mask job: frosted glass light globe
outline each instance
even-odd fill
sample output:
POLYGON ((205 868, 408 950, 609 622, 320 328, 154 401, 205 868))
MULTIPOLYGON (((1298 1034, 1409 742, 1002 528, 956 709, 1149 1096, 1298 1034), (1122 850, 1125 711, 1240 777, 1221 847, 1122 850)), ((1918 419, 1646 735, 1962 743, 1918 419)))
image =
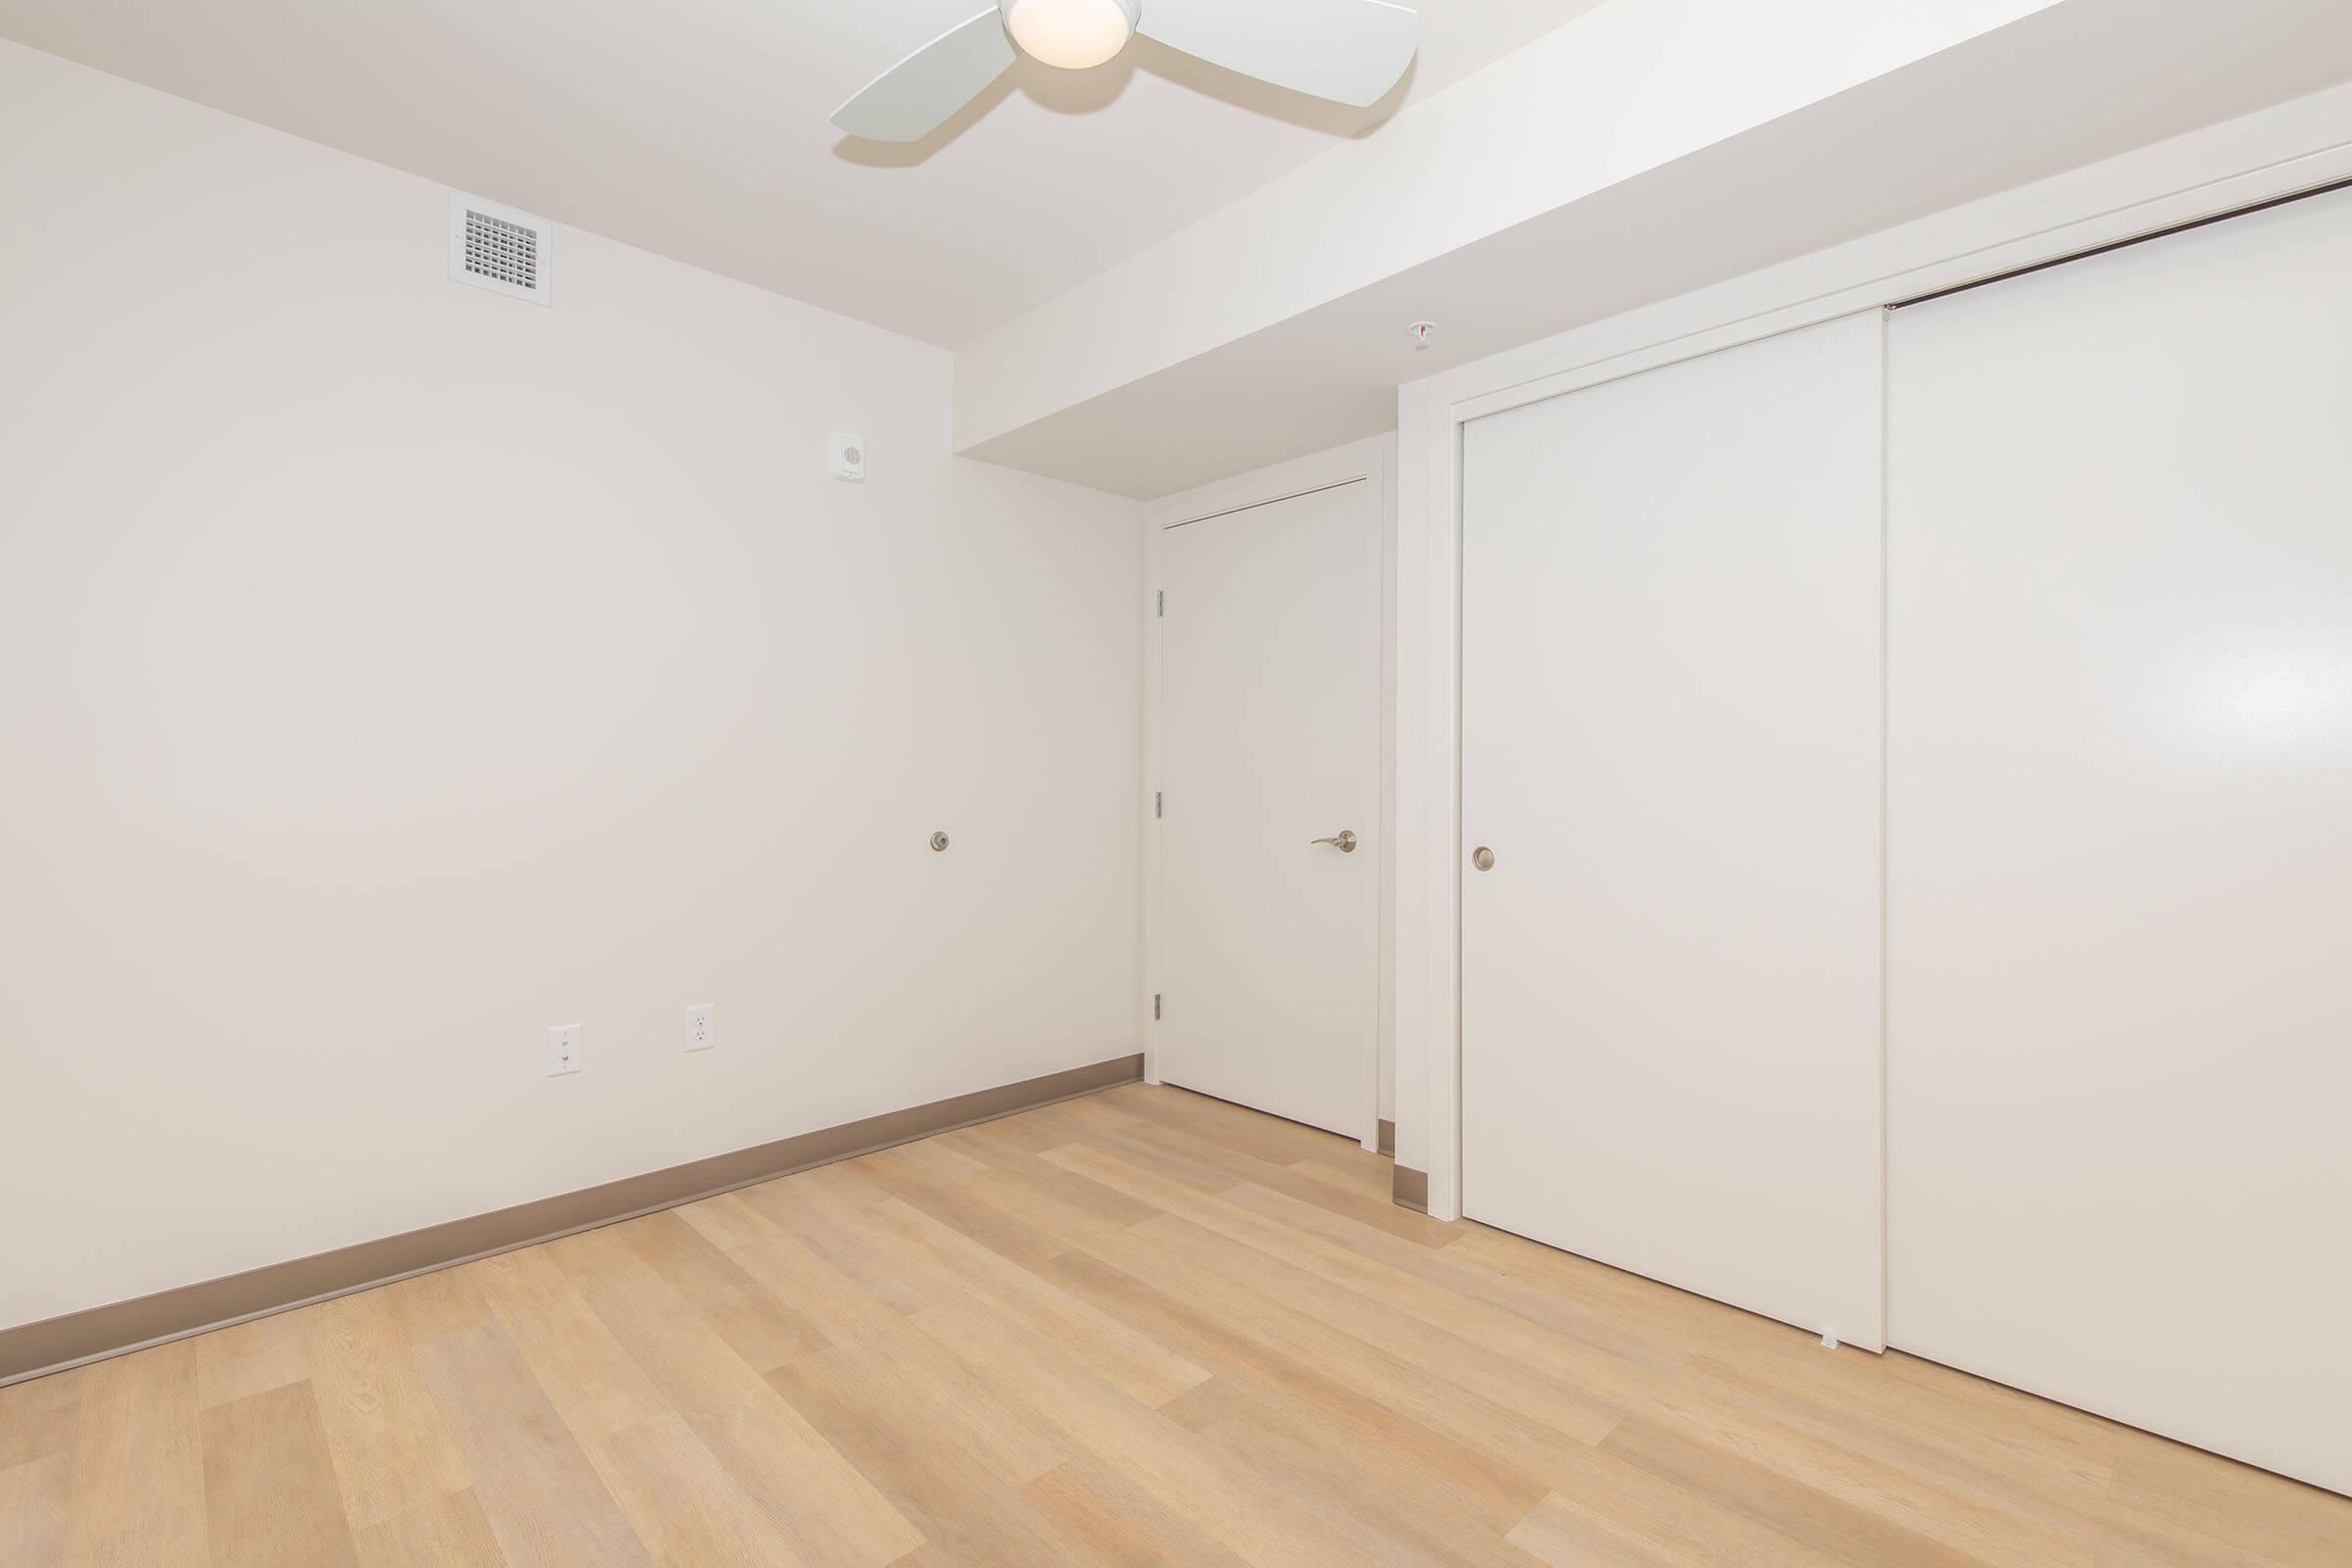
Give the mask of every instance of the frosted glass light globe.
POLYGON ((1123 48, 1134 28, 1134 15, 1121 0, 1004 0, 1004 24, 1021 51, 1050 66, 1072 70, 1087 69, 1109 61, 1123 48))

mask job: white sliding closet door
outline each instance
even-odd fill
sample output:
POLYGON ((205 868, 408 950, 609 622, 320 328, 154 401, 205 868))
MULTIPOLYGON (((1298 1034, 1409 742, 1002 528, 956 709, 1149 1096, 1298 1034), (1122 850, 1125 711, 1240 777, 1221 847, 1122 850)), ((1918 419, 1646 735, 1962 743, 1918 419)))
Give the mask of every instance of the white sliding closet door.
POLYGON ((2352 195, 2312 199, 1897 312, 1890 326, 1889 1216, 1891 1339, 1903 1348, 2322 1485, 2352 1492, 2352 195))
POLYGON ((1494 868, 1463 873, 1463 1199, 1470 1217, 1862 1346, 1882 1346, 1881 765, 1882 319, 1875 312, 1570 394, 1471 423, 1463 449, 1463 854, 1491 847, 1494 868))

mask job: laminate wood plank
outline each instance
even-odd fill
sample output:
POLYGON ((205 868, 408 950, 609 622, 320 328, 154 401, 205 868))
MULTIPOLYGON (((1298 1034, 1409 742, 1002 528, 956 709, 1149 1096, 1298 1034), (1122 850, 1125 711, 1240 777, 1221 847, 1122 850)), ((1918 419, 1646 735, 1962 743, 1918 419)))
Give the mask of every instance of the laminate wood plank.
POLYGON ((890 1196, 865 1178, 834 1165, 743 1190, 746 1200, 781 1232, 812 1248, 858 1281, 859 1285, 898 1312, 913 1312, 930 1303, 924 1275, 904 1266, 902 1259, 863 1244, 871 1211, 890 1196))
POLYGON ((1625 1412, 1572 1382, 1530 1367, 1463 1333, 1429 1324, 1322 1278, 1310 1269, 1206 1230, 1193 1221, 1171 1215, 1152 1221, 1129 1232, 1129 1246, 1111 1261, 1140 1260, 1148 1253, 1224 1279, 1266 1298, 1290 1302, 1333 1331, 1347 1335, 1431 1374, 1441 1374, 1460 1388, 1579 1442, 1597 1443, 1617 1424, 1625 1412))
POLYGON ((253 1568, 357 1568, 357 1556, 334 1478, 333 1462, 308 1379, 213 1405, 202 1412, 203 1469, 211 1552, 215 1562, 253 1568))
POLYGON ((469 1489, 433 1497, 392 1517, 354 1532, 355 1546, 362 1568, 510 1568, 475 1495, 469 1489))
POLYGON ((844 1162, 844 1168, 890 1192, 892 1177, 910 1176, 926 1182, 951 1185, 986 1169, 984 1163, 961 1153, 935 1137, 883 1150, 844 1162))
POLYGON ((813 1207, 851 1214, 883 1200, 888 1195, 845 1161, 815 1167, 740 1190, 736 1195, 765 1212, 759 1199, 762 1196, 781 1200, 787 1212, 797 1212, 813 1207))
POLYGON ((995 1173, 984 1168, 950 1185, 906 1172, 875 1177, 898 1201, 919 1210, 1020 1266, 1032 1269, 1059 1254, 1070 1243, 1063 1230, 1026 1223, 1000 1204, 990 1202, 977 1186, 995 1173))
MULTIPOLYGON (((1157 1168, 1187 1184, 1217 1196, 1243 1183, 1254 1183, 1320 1205, 1369 1227, 1434 1249, 1449 1246, 1459 1233, 1452 1227, 1397 1205, 1386 1198, 1343 1189, 1301 1173, 1285 1164, 1273 1163, 1203 1141, 1179 1127, 1151 1122, 1093 1141, 1100 1150, 1133 1160, 1147 1152, 1158 1154, 1157 1168), (1198 1175, 1202 1167, 1221 1173, 1222 1179, 1212 1184, 1198 1175)), ((1067 1166, 1071 1150, 1047 1156, 1067 1166)))
POLYGON ((1964 1470, 1917 1461, 1901 1448, 1866 1449, 1849 1446, 1749 1404, 1721 1399, 1693 1380, 1670 1387, 1644 1414, 1662 1441, 1702 1450, 1711 1465, 1725 1452, 1803 1494, 1822 1517, 1852 1518, 1930 1542, 1969 1561, 2035 1568, 2087 1568, 2095 1559, 2103 1533, 2087 1520, 2070 1519, 2016 1496, 1990 1494, 1964 1470))
POLYGON ((973 1364, 999 1368, 1007 1398, 1021 1398, 1059 1426, 1070 1442, 1096 1460, 1119 1469, 1250 1563, 1357 1568, 1365 1560, 1378 1560, 1379 1544, 1358 1522, 1319 1509, 1317 1499, 1283 1491, 1278 1478, 1254 1476, 1240 1461, 1093 1374, 1081 1354, 980 1301, 970 1299, 928 1308, 914 1321, 973 1364))
POLYGON ((93 1370, 84 1366, 0 1388, 0 1470, 13 1469, 56 1453, 69 1453, 74 1449, 80 1413, 82 1391, 93 1370))
POLYGON ((782 1529, 703 1445, 682 1417, 672 1413, 609 1436, 591 1446, 591 1455, 608 1488, 656 1560, 662 1565, 754 1564, 798 1568, 804 1560, 782 1529))
POLYGON ((1457 1232, 1447 1253, 1468 1266, 1483 1268, 1541 1290, 1559 1291, 1612 1312, 1654 1319, 1663 1329, 1703 1336, 1726 1322, 1721 1303, 1471 1221, 1458 1221, 1449 1228, 1457 1232))
POLYGON ((469 1487, 469 1475, 417 1370, 392 1302, 380 1292, 368 1291, 320 1303, 298 1313, 316 1402, 330 1451, 347 1519, 357 1531, 469 1487))
POLYGON ((1389 1196, 1348 1191, 1287 1167, 1256 1179, 1256 1184, 1324 1207, 1371 1227, 1434 1250, 1447 1248, 1460 1236, 1458 1226, 1435 1220, 1418 1211, 1398 1206, 1389 1196))
POLYGON ((688 1301, 753 1370, 765 1373, 825 1343, 811 1325, 745 1273, 741 1266, 674 1212, 652 1214, 613 1228, 615 1233, 688 1301))
POLYGON ((834 1348, 822 1353, 847 1358, 852 1350, 862 1350, 905 1376, 921 1393, 929 1413, 921 1419, 947 1423, 1009 1483, 1016 1486, 1060 1464, 1067 1452, 1045 1426, 1027 1418, 1022 1407, 1000 1398, 978 1372, 872 1297, 824 1259, 792 1238, 777 1236, 735 1252, 746 1268, 815 1323, 834 1341, 834 1348))
POLYGON ((283 1312, 207 1334, 194 1341, 198 1355, 198 1403, 203 1409, 307 1380, 309 1370, 300 1312, 283 1312))
MULTIPOLYGON (((2119 1458, 2107 1495, 2119 1516, 2239 1543, 2293 1568, 2338 1567, 2352 1562, 2352 1511, 2338 1495, 2244 1465, 2213 1461, 2213 1455, 2131 1431, 2127 1455, 2119 1458)), ((2352 1409, 2345 1414, 2345 1441, 2352 1445, 2352 1409)))
POLYGON ((1043 1129, 1066 1140, 1097 1135, 1105 1130, 1115 1132, 1144 1125, 1144 1119, 1125 1109, 1105 1092, 1059 1102, 1024 1113, 1018 1119, 1026 1126, 1043 1129))
POLYGON ((71 1509, 63 1557, 69 1568, 136 1564, 138 1568, 177 1568, 211 1563, 197 1388, 198 1348, 183 1340, 82 1368, 81 1405, 70 1484, 71 1509))
MULTIPOLYGON (((1683 1383, 1724 1407, 1742 1408, 1817 1444, 1815 1463, 1836 1463, 1844 1454, 1923 1484, 1917 1503, 1949 1529, 1978 1514, 1990 1522, 1986 1535, 2013 1533, 2046 1554, 2097 1552, 2102 1540, 2114 1534, 2091 1513, 2104 1494, 2106 1471, 2099 1470, 2094 1484, 2029 1446, 2007 1446, 1990 1432, 1954 1431, 1933 1420, 1904 1421, 1896 1411, 1883 1411, 1844 1391, 1841 1357, 1823 1355, 1813 1366, 1769 1379, 1710 1354, 1695 1357, 1682 1369, 1683 1383)), ((1881 1494, 1903 1490, 1882 1472, 1866 1484, 1881 1494)))
MULTIPOLYGON (((1045 1160, 1040 1151, 1003 1136, 1001 1123, 967 1129, 954 1136, 968 1141, 957 1146, 985 1162, 990 1167, 990 1176, 975 1181, 976 1188, 992 1181, 999 1186, 1018 1184, 1021 1189, 1067 1208, 1083 1209, 1102 1222, 1123 1228, 1149 1218, 1158 1210, 1152 1205, 1045 1160)), ((1049 1148, 1065 1147, 1065 1141, 1054 1140, 1049 1148)))
POLYGON ((1068 1547, 1046 1519, 1027 1506, 1017 1488, 1034 1476, 1006 1477, 959 1425, 933 1409, 922 1387, 864 1347, 851 1344, 778 1369, 769 1379, 811 1424, 829 1433, 847 1455, 932 1545, 963 1563, 1013 1565, 1066 1560, 1068 1547))
POLYGON ((1076 1459, 1056 1467, 1023 1488, 1023 1498, 1078 1548, 1079 1560, 1106 1568, 1245 1568, 1245 1560, 1175 1508, 1166 1505, 1115 1468, 1086 1459, 1076 1459))
POLYGON ((1544 1494, 1535 1462, 1555 1434, 1530 1430, 1512 1414, 1479 1407, 1434 1380, 1420 1380, 1420 1399, 1404 1388, 1417 1380, 1411 1369, 1325 1335, 1312 1323, 1294 1324, 1287 1338, 1280 1329, 1241 1330, 1236 1323, 1263 1324, 1266 1314, 1208 1290, 1154 1288, 1088 1253, 1073 1251, 1055 1262, 1053 1278, 1204 1367, 1227 1389, 1246 1388, 1262 1403, 1281 1406, 1291 1420, 1310 1422, 1375 1456, 1393 1456, 1419 1480, 1445 1489, 1456 1501, 1484 1508, 1499 1530, 1506 1530, 1544 1494), (1446 1419, 1432 1416, 1433 1407, 1454 1407, 1458 1417, 1451 1430, 1475 1429, 1477 1443, 1450 1436, 1446 1419))
POLYGON ((1900 1353, 1827 1350, 1796 1330, 1470 1222, 1441 1224, 1384 1201, 1391 1164, 1341 1139, 1181 1091, 1133 1085, 0 1391, 0 1563, 436 1568, 759 1563, 793 1568, 964 1568, 999 1563, 1690 1568, 2352 1568, 2352 1502, 1900 1353))
MULTIPOLYGON (((1630 1538, 1697 1564, 1764 1568, 1857 1568, 1854 1564, 1818 1544, 1784 1532, 1718 1499, 1709 1489, 1694 1492, 1608 1450, 1604 1445, 1562 1455, 1550 1474, 1560 1497, 1630 1538)), ((1897 1568, 1897 1559, 1867 1568, 1897 1568)))
MULTIPOLYGON (((1272 1219, 1243 1201, 1252 1192, 1280 1201, 1283 1197, 1247 1183, 1211 1200, 1152 1180, 1149 1175, 1092 1151, 1068 1151, 1054 1156, 1109 1183, 1126 1182, 1157 1195, 1165 1211, 1161 1219, 1134 1228, 1145 1235, 1169 1220, 1180 1220, 1234 1243, 1264 1259, 1254 1264, 1243 1251, 1230 1254, 1236 1267, 1275 1270, 1296 1265, 1336 1286, 1405 1314, 1442 1333, 1469 1336, 1483 1347, 1574 1387, 1615 1408, 1651 1396, 1660 1383, 1662 1357, 1644 1362, 1565 1334, 1429 1277, 1429 1267, 1399 1267, 1356 1247, 1328 1241, 1312 1231, 1272 1219)), ((1317 1206, 1290 1199, 1287 1219, 1317 1206)), ((1404 1250, 1439 1254, 1399 1242, 1404 1250)))
MULTIPOLYGON (((1237 1189, 1216 1203, 1187 1202, 1185 1217, 1277 1256, 1286 1256, 1322 1276, 1436 1327, 1459 1333, 1616 1410, 1647 1410, 1652 1420, 1684 1437, 1765 1461, 1780 1473, 1870 1517, 1999 1561, 2047 1561, 2054 1566, 2087 1560, 2086 1548, 1940 1483, 1876 1458, 1852 1452, 1710 1393, 1693 1383, 1591 1348, 1479 1298, 1449 1291, 1428 1276, 1446 1274, 1443 1257, 1428 1255, 1419 1269, 1399 1269, 1325 1241, 1236 1215, 1232 1204, 1247 1189, 1237 1189)), ((1298 1209, 1276 1201, 1277 1210, 1296 1217, 1298 1209)))
MULTIPOLYGON (((1713 1500, 1837 1561, 1862 1565, 1896 1562, 1923 1568, 1988 1568, 1986 1559, 1940 1543, 1791 1478, 1728 1447, 1696 1442, 1644 1418, 1624 1422, 1602 1444, 1603 1450, 1685 1491, 1703 1492, 1713 1500)), ((2074 1555, 2045 1545, 2041 1560, 2062 1566, 2074 1555)))
POLYGON ((1707 1564, 1648 1542, 1624 1526, 1599 1515, 1569 1498, 1552 1494, 1508 1533, 1507 1541, 1552 1568, 1710 1568, 1707 1564))
POLYGON ((1206 1372, 968 1236, 895 1199, 874 1210, 875 1241, 928 1261, 944 1283, 935 1299, 949 1303, 968 1298, 989 1301, 1064 1344, 1081 1348, 1109 1384, 1148 1405, 1155 1405, 1207 1378, 1206 1372))
MULTIPOLYGON (((1630 1361, 1671 1370, 1708 1343, 1656 1325, 1650 1320, 1605 1311, 1564 1292, 1533 1288, 1515 1278, 1474 1266, 1456 1255, 1452 1248, 1431 1249, 1374 1229, 1318 1205, 1252 1184, 1241 1184, 1222 1195, 1223 1202, 1365 1258, 1411 1274, 1459 1297, 1497 1307, 1568 1339, 1630 1361)), ((1368 1155, 1385 1168, 1387 1161, 1368 1155)))
POLYGON ((379 1288, 402 1336, 412 1346, 487 1326, 493 1321, 494 1314, 474 1284, 474 1276, 461 1267, 424 1273, 379 1288))
POLYGON ((58 1568, 64 1563, 73 1457, 70 1451, 60 1450, 0 1470, 0 1563, 15 1568, 58 1568))
MULTIPOLYGON (((2352 1563, 2352 1510, 2334 1494, 2175 1445, 2134 1433, 2117 1463, 2103 1518, 2142 1542, 2153 1538, 2178 1548, 2185 1537, 2201 1549, 2226 1544, 2291 1568, 2344 1568, 2352 1563)), ((2345 1412, 2345 1441, 2352 1444, 2352 1412, 2345 1412)))
POLYGON ((1393 1201, 1394 1186, 1393 1160, 1367 1152, 1357 1144, 1343 1141, 1335 1148, 1314 1151, 1293 1162, 1290 1168, 1297 1173, 1329 1184, 1348 1193, 1377 1201, 1393 1201))
POLYGON ((1020 1116, 981 1123, 939 1135, 938 1141, 981 1164, 998 1169, 1008 1159, 1033 1158, 1045 1148, 1055 1147, 1063 1139, 1050 1131, 1039 1128, 1020 1116))
POLYGON ((1180 1139, 1158 1142, 1145 1141, 1125 1131, 1105 1130, 1075 1139, 1041 1157, 1065 1169, 1075 1169, 1066 1156, 1075 1152, 1091 1152, 1115 1157, 1123 1162, 1148 1168, 1164 1178, 1207 1196, 1218 1196, 1251 1179, 1247 1165, 1235 1169, 1231 1164, 1196 1158, 1182 1151, 1180 1139))
POLYGON ((1188 1091, 1152 1093, 1148 1086, 1136 1085, 1104 1093, 1102 1102, 1137 1118, 1274 1167, 1285 1168, 1303 1158, 1339 1148, 1359 1148, 1341 1136, 1254 1112, 1188 1091))
POLYGON ((571 1433, 584 1444, 658 1418, 670 1408, 637 1364, 574 1288, 569 1277, 547 1250, 532 1247, 468 1264, 480 1292, 571 1433))
POLYGON ((566 1428, 502 1327, 488 1323, 427 1340, 413 1348, 417 1368, 471 1474, 473 1494, 512 1568, 643 1568, 652 1561, 571 1432, 566 1428))
POLYGON ((1414 1561, 1473 1568, 1525 1568, 1530 1559, 1503 1539, 1512 1523, 1418 1471, 1399 1452, 1362 1434, 1345 1434, 1297 1417, 1297 1408, 1264 1398, 1239 1380, 1211 1379, 1161 1407, 1168 1416, 1261 1474, 1281 1476, 1288 1491, 1316 1496, 1363 1523, 1396 1554, 1414 1561))
POLYGON ((1871 1456, 1851 1452, 1726 1399, 1693 1383, 1591 1348, 1483 1299, 1446 1290, 1427 1276, 1445 1273, 1442 1258, 1430 1257, 1421 1269, 1399 1269, 1315 1238, 1234 1215, 1238 1189, 1216 1204, 1193 1203, 1187 1217, 1270 1254, 1287 1257, 1322 1276, 1436 1328, 1459 1333, 1615 1410, 1643 1410, 1662 1428, 1766 1463, 1776 1471, 1866 1515, 2000 1561, 2044 1559, 2054 1565, 2084 1559, 2084 1549, 1945 1486, 1871 1456))
MULTIPOLYGON (((1091 1240, 1109 1238, 1152 1216, 1148 1212, 1125 1220, 1106 1215, 1099 1203, 1072 1201, 1069 1195, 1082 1186, 1099 1186, 1065 1174, 1065 1188, 1060 1190, 1022 1171, 991 1169, 965 1183, 964 1190, 969 1199, 996 1214, 1006 1216, 1032 1242, 1025 1250, 1046 1261, 1091 1240)), ((937 1208, 908 1200, 941 1219, 949 1218, 937 1208)))
POLYGON ((1153 1287, 1167 1298, 1200 1301, 1220 1319, 1278 1355, 1323 1370, 1390 1411, 1487 1457, 1481 1478, 1498 1488, 1536 1494, 1544 1489, 1534 1480, 1579 1462, 1570 1455, 1589 1448, 1615 1426, 1616 1417, 1572 1397, 1537 1402, 1542 1415, 1528 1414, 1521 1390, 1504 1402, 1466 1385, 1446 1367, 1433 1369, 1347 1332, 1303 1306, 1198 1266, 1145 1240, 1133 1241, 1103 1257, 1113 1268, 1153 1287))
POLYGON ((810 1565, 877 1568, 920 1544, 923 1538, 856 1468, 624 1243, 612 1227, 547 1244, 592 1307, 700 1441, 780 1527, 810 1565))
POLYGON ((672 1211, 692 1226, 716 1248, 725 1250, 754 1242, 773 1232, 773 1226, 737 1193, 725 1193, 680 1206, 672 1211))

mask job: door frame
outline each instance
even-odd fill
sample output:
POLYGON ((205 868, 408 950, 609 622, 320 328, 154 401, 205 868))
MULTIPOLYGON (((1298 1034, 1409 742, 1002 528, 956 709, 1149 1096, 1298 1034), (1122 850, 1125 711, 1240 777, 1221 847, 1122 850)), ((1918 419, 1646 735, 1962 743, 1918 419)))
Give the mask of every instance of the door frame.
POLYGON ((1473 419, 1745 343, 2098 249, 2352 178, 2352 85, 2341 86, 2186 134, 1400 385, 1396 488, 1394 830, 1394 993, 1386 1017, 1395 1034, 1397 1191, 1425 1194, 1426 1213, 1445 1221, 1461 1218, 1461 473, 1462 426, 1473 419))
POLYGON ((1158 612, 1165 537, 1168 530, 1355 482, 1366 485, 1366 506, 1376 509, 1381 553, 1380 709, 1378 774, 1378 953, 1375 974, 1376 1038, 1371 1043, 1363 1085, 1368 1106, 1362 1147, 1380 1152, 1381 1128, 1396 1118, 1387 1097, 1393 1093, 1395 892, 1397 858, 1393 850, 1396 821, 1396 436, 1383 434, 1146 503, 1140 519, 1141 606, 1143 634, 1141 968, 1136 1032, 1143 1045, 1145 1082, 1160 1084, 1159 1036, 1154 1001, 1164 990, 1161 953, 1162 837, 1153 805, 1162 771, 1163 621, 1158 612))

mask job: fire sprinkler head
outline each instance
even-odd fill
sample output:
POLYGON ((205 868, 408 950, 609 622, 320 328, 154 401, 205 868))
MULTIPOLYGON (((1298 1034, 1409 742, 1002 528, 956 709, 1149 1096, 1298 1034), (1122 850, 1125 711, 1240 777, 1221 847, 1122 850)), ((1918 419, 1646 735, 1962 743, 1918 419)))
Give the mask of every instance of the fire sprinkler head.
POLYGON ((1407 331, 1417 348, 1425 348, 1436 328, 1436 323, 1428 320, 1417 320, 1408 326, 1407 331))

